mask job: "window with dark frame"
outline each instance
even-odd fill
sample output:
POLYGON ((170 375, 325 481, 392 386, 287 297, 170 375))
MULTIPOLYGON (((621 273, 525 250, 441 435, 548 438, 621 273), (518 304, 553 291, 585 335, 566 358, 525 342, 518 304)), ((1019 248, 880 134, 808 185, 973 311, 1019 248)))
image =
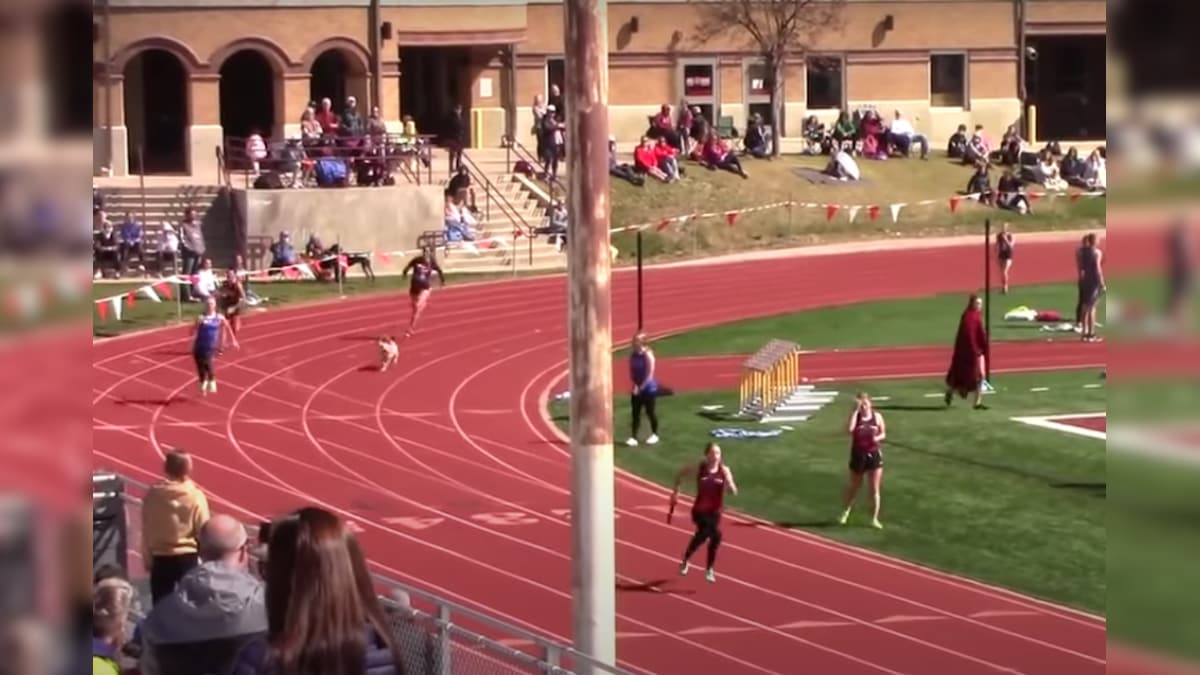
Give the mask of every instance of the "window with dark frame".
POLYGON ((746 72, 746 76, 748 84, 747 92, 750 97, 769 97, 771 93, 771 75, 768 68, 765 63, 752 63, 747 65, 746 72))
POLYGON ((935 107, 966 107, 966 54, 931 54, 930 59, 930 104, 935 107))
POLYGON ((816 109, 840 109, 844 106, 843 93, 843 61, 840 57, 832 56, 811 56, 806 59, 806 76, 807 108, 811 110, 816 109))

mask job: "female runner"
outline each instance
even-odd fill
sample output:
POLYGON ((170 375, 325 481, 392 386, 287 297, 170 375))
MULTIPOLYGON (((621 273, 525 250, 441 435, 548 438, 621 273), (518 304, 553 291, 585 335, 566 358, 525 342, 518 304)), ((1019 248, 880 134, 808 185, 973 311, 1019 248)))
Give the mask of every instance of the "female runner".
POLYGON ((997 259, 1001 274, 1003 293, 1007 294, 1009 290, 1010 274, 1013 262, 1014 244, 1013 234, 1008 229, 1008 223, 1004 223, 996 237, 997 259))
POLYGON ((218 292, 218 307, 221 313, 229 320, 233 335, 237 335, 240 328, 240 315, 245 303, 247 294, 241 278, 236 270, 232 269, 226 272, 226 278, 218 292))
POLYGON ((1097 244, 1097 238, 1094 233, 1090 233, 1083 238, 1083 244, 1077 253, 1078 275, 1080 300, 1079 304, 1082 338, 1083 342, 1098 342, 1102 339, 1096 335, 1096 306, 1099 299, 1106 289, 1103 267, 1103 253, 1097 244))
POLYGON ((194 358, 197 369, 201 394, 216 393, 217 389, 214 367, 214 360, 217 354, 223 350, 224 342, 227 335, 234 348, 241 349, 227 319, 218 312, 215 298, 210 296, 206 301, 205 313, 197 319, 192 336, 194 358))
POLYGON ((851 437, 851 456, 849 464, 849 481, 846 491, 843 505, 844 509, 838 521, 842 525, 846 525, 864 476, 868 477, 871 491, 872 515, 872 527, 882 529, 879 516, 881 502, 880 493, 883 471, 883 464, 881 452, 881 443, 886 437, 886 426, 882 415, 875 411, 869 395, 865 393, 858 393, 855 409, 849 418, 848 431, 851 437))
POLYGON ((634 338, 632 351, 629 362, 632 385, 631 403, 632 417, 632 435, 625 443, 631 447, 637 446, 642 412, 644 411, 650 424, 651 435, 645 441, 649 446, 659 443, 658 430, 658 418, 656 412, 656 401, 658 397, 671 395, 671 390, 661 386, 656 376, 656 359, 644 333, 639 333, 634 338))
POLYGON ((702 544, 708 542, 706 569, 706 580, 711 583, 716 581, 714 568, 716 557, 722 538, 722 533, 719 527, 726 491, 736 495, 738 491, 731 469, 722 462, 720 446, 710 442, 706 447, 703 461, 695 465, 690 464, 683 467, 678 474, 670 501, 670 512, 674 512, 680 486, 685 478, 694 477, 697 482, 697 491, 692 510, 692 517, 696 530, 685 552, 680 568, 681 575, 686 575, 690 569, 689 561, 702 544))
POLYGON ((425 248, 420 255, 411 260, 402 272, 402 277, 407 277, 410 271, 414 274, 410 286, 411 312, 410 325, 404 337, 411 337, 415 331, 417 322, 428 300, 431 289, 432 275, 436 273, 443 288, 445 284, 444 273, 436 261, 431 249, 425 248))

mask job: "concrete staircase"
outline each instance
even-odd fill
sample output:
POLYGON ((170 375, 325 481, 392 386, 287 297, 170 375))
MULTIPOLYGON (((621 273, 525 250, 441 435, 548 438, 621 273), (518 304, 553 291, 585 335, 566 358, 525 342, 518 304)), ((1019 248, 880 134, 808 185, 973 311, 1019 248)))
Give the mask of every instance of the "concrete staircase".
MULTIPOLYGON (((566 268, 566 252, 560 252, 542 236, 512 238, 514 231, 526 232, 545 225, 547 196, 537 194, 510 171, 508 154, 502 149, 477 149, 466 152, 471 164, 474 168, 472 182, 483 238, 496 237, 505 242, 505 247, 480 250, 480 254, 455 249, 441 255, 441 262, 448 272, 552 271, 566 268)), ((445 158, 436 158, 440 151, 435 151, 434 166, 446 166, 445 158)), ((444 186, 448 178, 439 182, 444 186)))
POLYGON ((170 262, 160 262, 156 256, 164 223, 170 223, 176 226, 182 221, 186 208, 194 209, 203 231, 208 252, 219 265, 231 262, 237 239, 229 206, 228 196, 219 185, 178 184, 174 185, 147 185, 144 194, 139 187, 120 186, 100 187, 107 216, 116 225, 123 221, 128 214, 143 224, 143 239, 145 243, 147 259, 144 263, 148 273, 172 273, 176 270, 170 262))

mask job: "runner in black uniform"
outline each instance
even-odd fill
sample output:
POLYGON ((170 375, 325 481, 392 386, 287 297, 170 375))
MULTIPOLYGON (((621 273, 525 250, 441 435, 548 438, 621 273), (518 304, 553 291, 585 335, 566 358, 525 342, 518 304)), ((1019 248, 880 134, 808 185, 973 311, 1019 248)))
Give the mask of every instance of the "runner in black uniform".
POLYGON ((1082 337, 1084 342, 1095 342, 1101 340, 1095 333, 1095 323, 1096 305, 1101 295, 1106 289, 1102 266, 1103 254, 1096 244, 1097 238, 1094 233, 1090 233, 1083 238, 1083 245, 1079 250, 1077 256, 1080 300, 1079 309, 1082 337))
POLYGON ((437 263, 431 250, 426 247, 421 255, 410 261, 403 270, 402 276, 407 277, 410 271, 413 275, 410 286, 411 314, 410 325, 404 337, 411 337, 415 331, 416 324, 428 300, 432 285, 432 274, 437 273, 441 286, 445 286, 445 279, 443 271, 437 263))
POLYGON ((1009 290, 1010 272, 1013 263, 1014 243, 1014 239, 1012 234, 1008 229, 1008 224, 1004 223, 996 238, 997 257, 1001 275, 1003 287, 1003 293, 1007 294, 1009 290))

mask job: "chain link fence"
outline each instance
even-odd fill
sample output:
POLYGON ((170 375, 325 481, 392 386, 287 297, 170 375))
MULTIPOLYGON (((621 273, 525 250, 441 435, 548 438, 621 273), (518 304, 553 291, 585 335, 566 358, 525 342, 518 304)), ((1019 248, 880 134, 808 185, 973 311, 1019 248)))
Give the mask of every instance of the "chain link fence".
MULTIPOLYGON (((459 604, 394 580, 375 575, 375 581, 381 593, 380 600, 391 621, 393 637, 401 657, 406 675, 572 675, 578 665, 591 664, 596 671, 616 675, 634 675, 628 671, 596 663, 573 649, 459 604)), ((134 585, 143 591, 142 610, 148 611, 150 604, 146 567, 141 555, 141 498, 148 486, 123 477, 128 561, 126 571, 134 585)), ((257 538, 257 526, 246 525, 252 541, 257 538)))

